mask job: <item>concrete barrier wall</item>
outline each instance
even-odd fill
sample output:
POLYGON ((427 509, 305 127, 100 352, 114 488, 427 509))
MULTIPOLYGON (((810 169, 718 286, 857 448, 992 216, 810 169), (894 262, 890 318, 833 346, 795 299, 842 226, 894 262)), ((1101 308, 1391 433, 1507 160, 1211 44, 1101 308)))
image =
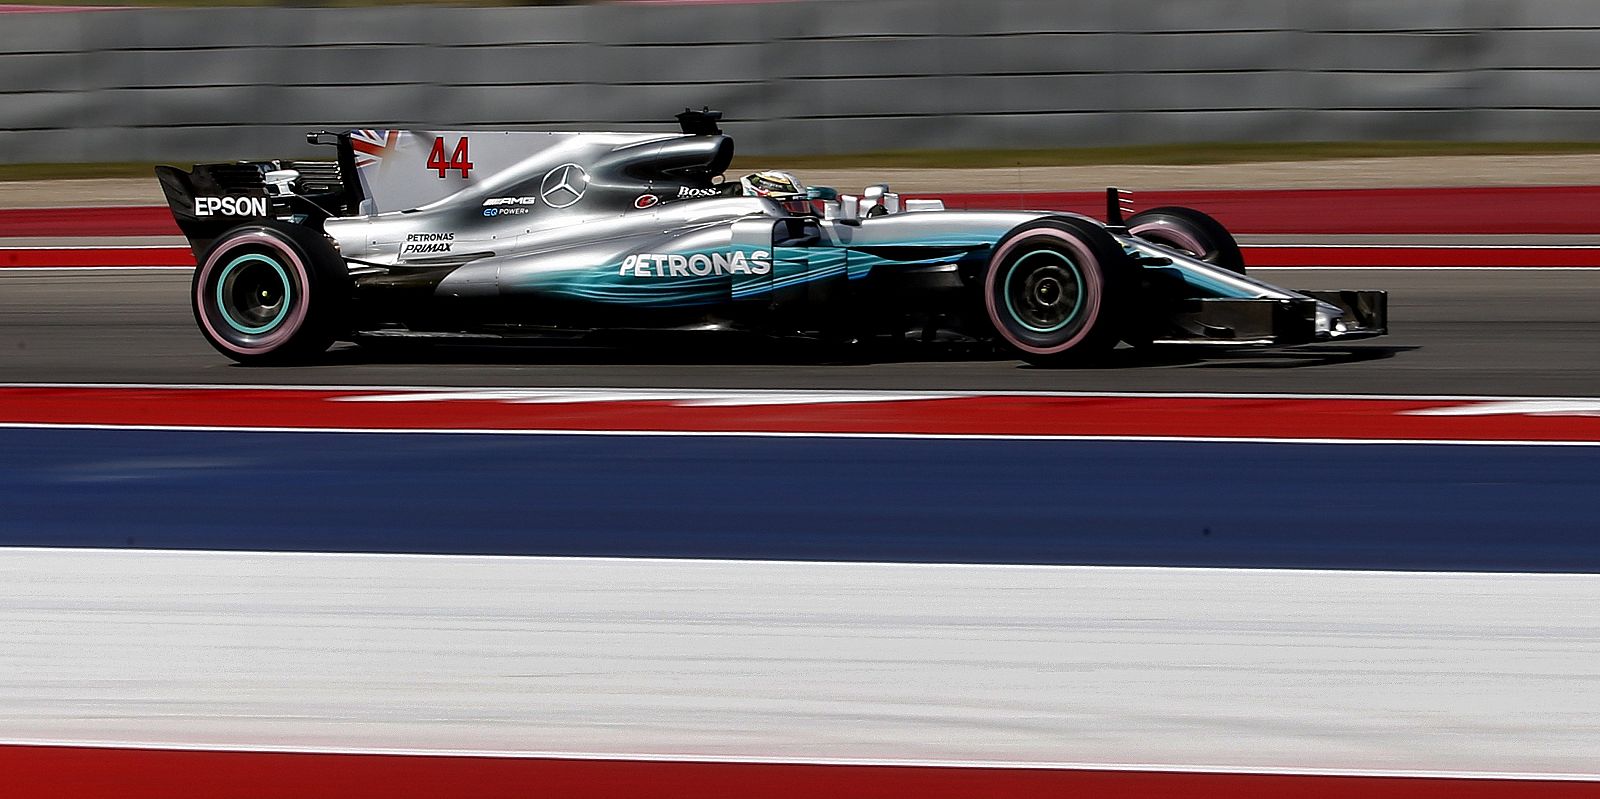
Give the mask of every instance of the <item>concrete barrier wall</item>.
POLYGON ((665 123, 686 105, 722 108, 744 153, 821 153, 920 148, 1010 148, 1223 141, 1364 140, 1580 140, 1600 129, 1600 4, 1587 0, 1333 0, 817 0, 785 3, 459 8, 455 7, 155 9, 0 15, 0 162, 175 160, 309 154, 300 134, 318 127, 521 127, 632 129, 665 123))

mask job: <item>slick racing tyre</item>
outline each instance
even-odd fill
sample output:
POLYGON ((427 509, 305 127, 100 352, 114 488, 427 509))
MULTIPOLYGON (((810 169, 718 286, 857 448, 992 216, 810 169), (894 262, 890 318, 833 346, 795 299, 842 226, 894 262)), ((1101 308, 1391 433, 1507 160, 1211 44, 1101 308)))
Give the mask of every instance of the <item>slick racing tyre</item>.
POLYGON ((988 318, 1002 341, 1023 359, 1033 364, 1054 366, 1086 362, 1106 353, 1117 344, 1136 286, 1136 265, 1113 237, 1097 224, 1067 216, 1029 223, 1010 232, 997 244, 984 280, 983 293, 988 318))
POLYGON ((1126 223, 1130 234, 1147 241, 1181 251, 1198 259, 1239 274, 1246 274, 1245 263, 1238 244, 1224 226, 1208 215, 1193 209, 1181 207, 1158 207, 1135 214, 1126 223))
POLYGON ((196 320, 207 341, 220 352, 243 364, 282 363, 305 359, 325 351, 339 333, 350 292, 350 278, 342 260, 325 236, 303 227, 272 220, 239 226, 221 235, 202 256, 192 282, 191 299, 196 320))

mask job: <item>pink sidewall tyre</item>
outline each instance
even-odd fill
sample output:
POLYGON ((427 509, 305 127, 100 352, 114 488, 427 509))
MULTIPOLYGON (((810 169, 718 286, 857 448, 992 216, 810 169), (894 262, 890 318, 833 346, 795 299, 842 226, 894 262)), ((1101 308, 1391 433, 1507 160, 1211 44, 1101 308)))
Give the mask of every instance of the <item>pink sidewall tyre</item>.
POLYGON ((1066 365, 1094 360, 1115 346, 1125 323, 1135 281, 1135 266, 1121 246, 1098 224, 1068 216, 1032 222, 1012 231, 997 244, 988 266, 983 285, 984 308, 1000 340, 1024 360, 1041 365, 1066 365))
POLYGON ((1153 208, 1136 214, 1127 220, 1127 226, 1131 235, 1184 252, 1196 258, 1240 274, 1247 273, 1242 253, 1232 234, 1220 223, 1208 215, 1193 209, 1174 206, 1153 208))
POLYGON ((239 226, 218 237, 199 260, 191 288, 191 301, 196 321, 204 337, 214 348, 233 359, 246 364, 283 362, 308 358, 326 350, 338 333, 338 323, 349 295, 349 280, 345 267, 330 243, 317 232, 287 223, 263 222, 239 226))

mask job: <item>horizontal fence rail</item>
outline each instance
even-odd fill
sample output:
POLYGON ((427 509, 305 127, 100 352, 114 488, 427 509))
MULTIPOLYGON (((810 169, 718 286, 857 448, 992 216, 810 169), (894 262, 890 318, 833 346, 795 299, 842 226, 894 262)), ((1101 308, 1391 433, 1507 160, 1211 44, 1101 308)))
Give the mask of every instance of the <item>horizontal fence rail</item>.
POLYGON ((1287 0, 815 0, 778 3, 513 7, 263 8, 135 9, 0 15, 0 162, 137 161, 309 155, 301 133, 323 127, 633 129, 661 125, 686 106, 722 108, 746 153, 831 153, 930 148, 1027 148, 1225 141, 1423 140, 1581 140, 1600 128, 1600 85, 1594 53, 1600 52, 1600 5, 1586 0, 1439 0, 1424 4, 1287 0))

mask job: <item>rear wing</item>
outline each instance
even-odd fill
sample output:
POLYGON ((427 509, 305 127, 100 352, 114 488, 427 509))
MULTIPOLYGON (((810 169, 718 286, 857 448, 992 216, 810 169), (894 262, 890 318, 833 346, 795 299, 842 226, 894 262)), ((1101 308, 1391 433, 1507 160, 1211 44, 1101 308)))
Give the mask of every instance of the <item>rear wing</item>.
POLYGON ((225 230, 250 219, 277 219, 319 228, 325 219, 417 209, 466 192, 477 192, 464 200, 475 208, 492 195, 519 201, 542 196, 551 174, 577 174, 589 191, 584 210, 619 211, 644 208, 669 199, 706 196, 733 158, 733 142, 716 126, 721 113, 705 109, 679 114, 679 133, 364 129, 309 132, 307 142, 337 148, 332 161, 262 161, 199 165, 188 171, 166 165, 155 169, 177 223, 198 254, 225 230))
POLYGON ((253 219, 282 220, 319 229, 326 218, 359 215, 365 196, 361 183, 356 177, 354 154, 349 135, 318 132, 307 136, 313 144, 331 144, 338 147, 336 160, 327 161, 305 160, 246 161, 197 165, 189 171, 170 166, 157 166, 154 170, 174 218, 198 258, 216 237, 235 226, 253 219))

